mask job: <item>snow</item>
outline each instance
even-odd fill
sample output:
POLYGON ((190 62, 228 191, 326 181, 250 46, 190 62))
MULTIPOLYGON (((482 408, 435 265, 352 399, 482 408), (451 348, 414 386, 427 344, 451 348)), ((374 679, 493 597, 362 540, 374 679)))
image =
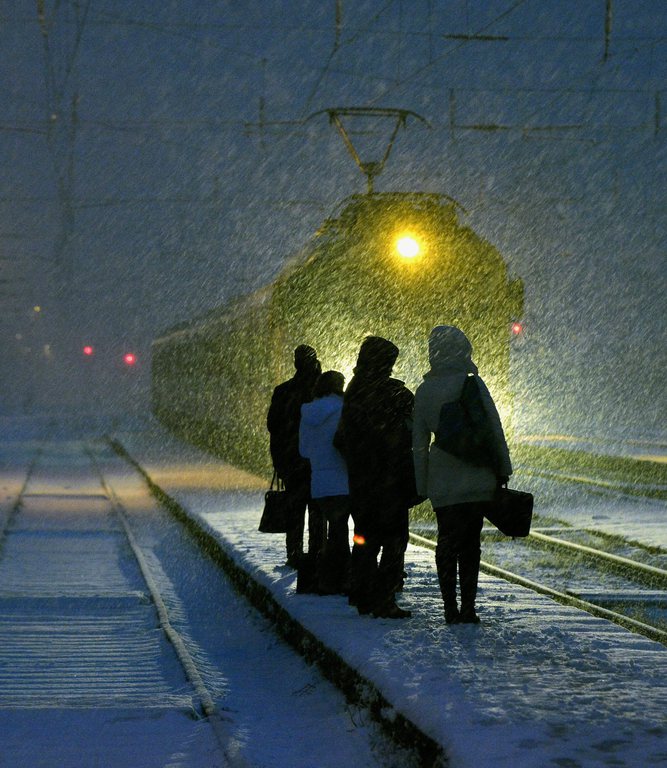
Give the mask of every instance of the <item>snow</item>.
MULTIPOLYGON (((523 588, 484 574, 480 577, 481 626, 445 626, 431 551, 410 546, 405 560, 408 577, 400 603, 414 612, 406 622, 359 617, 342 597, 324 597, 295 594, 295 573, 285 567, 282 536, 257 533, 263 483, 156 432, 123 434, 121 441, 150 477, 220 542, 236 564, 272 593, 274 600, 375 686, 396 709, 443 746, 454 768, 573 766, 621 765, 632 766, 656 765, 667 759, 667 651, 663 646, 523 588)), ((644 515, 655 517, 655 506, 633 502, 639 529, 644 515)), ((664 536, 664 522, 655 529, 664 536)), ((633 526, 632 514, 624 523, 633 526)))
MULTIPOLYGON (((0 442, 0 481, 5 487, 6 473, 21 479, 13 489, 18 494, 36 451, 40 454, 27 486, 19 513, 13 518, 0 556, 0 765, 14 768, 104 766, 118 768, 198 768, 221 765, 291 768, 408 768, 411 757, 384 738, 366 712, 347 704, 342 694, 276 636, 269 623, 234 592, 213 561, 206 558, 173 518, 157 507, 141 476, 103 444, 73 439, 68 429, 59 440, 20 440, 20 428, 11 442, 0 442), (224 764, 209 722, 193 717, 197 702, 167 639, 157 625, 155 613, 116 519, 91 467, 88 452, 94 454, 123 508, 169 611, 170 622, 183 638, 219 708, 221 728, 232 761, 224 764)), ((218 489, 238 484, 238 474, 229 469, 218 478, 198 476, 218 489)), ((185 484, 194 487, 195 475, 185 475, 185 484)), ((32 427, 25 433, 37 437, 32 427)))

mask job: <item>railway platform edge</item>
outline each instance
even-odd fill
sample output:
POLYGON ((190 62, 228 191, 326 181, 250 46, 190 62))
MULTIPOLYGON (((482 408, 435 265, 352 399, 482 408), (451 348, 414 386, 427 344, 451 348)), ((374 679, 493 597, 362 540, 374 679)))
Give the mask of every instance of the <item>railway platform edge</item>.
MULTIPOLYGON (((171 488, 131 444, 128 450, 121 436, 111 443, 143 476, 156 497, 185 523, 212 556, 218 560, 238 588, 265 614, 300 653, 314 663, 353 700, 365 706, 401 740, 418 748, 424 765, 446 764, 448 754, 455 766, 542 766, 552 759, 579 758, 585 766, 606 765, 611 751, 622 765, 649 764, 667 753, 667 727, 659 725, 660 716, 639 702, 628 720, 627 687, 634 673, 634 699, 640 699, 643 674, 636 676, 636 664, 654 669, 644 674, 654 683, 651 695, 664 710, 667 700, 664 671, 667 658, 664 647, 600 620, 552 603, 547 618, 555 624, 550 634, 551 649, 536 649, 528 627, 513 614, 505 629, 497 625, 498 608, 533 614, 546 613, 548 598, 533 594, 527 597, 523 588, 498 584, 500 580, 487 576, 481 585, 484 598, 493 604, 486 636, 473 627, 446 630, 440 616, 434 616, 426 631, 432 641, 448 646, 439 649, 440 659, 452 662, 450 671, 426 665, 407 674, 405 665, 387 669, 381 657, 394 644, 408 643, 412 622, 395 622, 351 617, 351 609, 341 604, 332 610, 331 598, 294 594, 294 574, 257 560, 267 554, 253 547, 253 541, 268 542, 266 536, 252 532, 226 534, 217 516, 190 503, 187 495, 171 488), (578 733, 569 733, 555 716, 558 693, 546 678, 540 691, 540 671, 563 678, 563 688, 583 686, 580 705, 586 710, 584 721, 577 724, 578 733), (504 677, 502 696, 495 682, 488 703, 468 667, 471 662, 504 677), (485 757, 480 744, 467 744, 474 730, 485 731, 484 740, 492 739, 496 752, 485 757), (625 652, 615 644, 637 650, 637 659, 613 669, 610 662, 625 652), (359 653, 353 639, 342 640, 351 620, 360 636, 359 653), (612 744, 603 734, 609 731, 609 717, 620 737, 612 744), (319 630, 324 612, 331 625, 323 636, 319 630), (432 673, 438 680, 434 690, 433 684, 424 685, 424 676, 432 673), (524 759, 517 763, 514 739, 520 743, 524 759), (581 652, 591 652, 590 662, 581 664, 581 652), (597 686, 590 673, 595 667, 600 675, 597 686), (509 659, 504 658, 512 641, 516 641, 509 659), (550 659, 549 650, 563 656, 550 659), (515 678, 511 680, 513 664, 517 665, 515 678), (532 664, 535 674, 525 674, 532 664)), ((424 601, 428 592, 430 604, 423 603, 422 614, 438 603, 431 600, 436 589, 433 574, 425 581, 423 564, 432 561, 431 553, 421 553, 409 586, 413 600, 424 601)), ((281 560, 281 548, 276 542, 275 557, 281 560)), ((573 723, 582 713, 572 712, 573 723)), ((261 496, 255 495, 255 513, 261 496)))

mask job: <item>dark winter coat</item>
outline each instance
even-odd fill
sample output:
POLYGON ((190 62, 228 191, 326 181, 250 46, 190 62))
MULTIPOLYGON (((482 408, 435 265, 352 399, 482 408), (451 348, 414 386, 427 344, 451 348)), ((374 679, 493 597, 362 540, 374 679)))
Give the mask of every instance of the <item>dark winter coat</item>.
POLYGON ((309 473, 309 463, 299 454, 299 430, 301 415, 301 405, 312 401, 313 386, 320 372, 320 366, 316 358, 304 358, 297 353, 301 349, 311 349, 307 347, 299 347, 295 352, 296 373, 292 378, 277 386, 274 390, 267 416, 267 428, 270 434, 270 453, 275 470, 280 478, 285 479, 296 471, 309 473))
POLYGON ((383 510, 407 509, 414 501, 416 494, 411 448, 411 419, 414 397, 401 381, 391 378, 391 370, 399 350, 390 341, 376 337, 368 337, 362 346, 353 377, 346 390, 341 418, 334 442, 343 455, 347 463, 352 507, 376 508, 381 515, 383 510))

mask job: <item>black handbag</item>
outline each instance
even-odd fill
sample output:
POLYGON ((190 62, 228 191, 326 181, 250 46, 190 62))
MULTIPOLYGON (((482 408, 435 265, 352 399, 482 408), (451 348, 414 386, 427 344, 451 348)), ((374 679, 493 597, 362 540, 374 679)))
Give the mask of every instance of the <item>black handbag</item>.
POLYGON ((485 515, 489 521, 505 535, 515 538, 528 536, 530 532, 534 499, 532 494, 502 486, 497 489, 495 498, 485 515))
POLYGON ((265 502, 263 511, 258 530, 264 533, 286 533, 287 529, 288 515, 290 504, 289 493, 285 490, 283 482, 277 478, 275 470, 274 472, 270 488, 265 494, 265 502), (274 482, 277 488, 274 491, 274 482))

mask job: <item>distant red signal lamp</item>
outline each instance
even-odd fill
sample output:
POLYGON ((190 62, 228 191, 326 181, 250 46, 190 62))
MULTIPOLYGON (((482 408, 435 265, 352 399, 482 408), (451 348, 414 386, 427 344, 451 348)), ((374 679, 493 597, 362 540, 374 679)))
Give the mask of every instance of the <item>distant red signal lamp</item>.
POLYGON ((125 364, 129 366, 131 366, 135 365, 137 361, 137 356, 133 353, 126 353, 123 358, 125 364))
POLYGON ((524 327, 521 322, 516 321, 511 324, 511 332, 513 336, 518 336, 523 333, 524 327))
POLYGON ((82 349, 84 355, 87 356, 93 356, 94 352, 94 349, 92 345, 84 345, 82 349))

